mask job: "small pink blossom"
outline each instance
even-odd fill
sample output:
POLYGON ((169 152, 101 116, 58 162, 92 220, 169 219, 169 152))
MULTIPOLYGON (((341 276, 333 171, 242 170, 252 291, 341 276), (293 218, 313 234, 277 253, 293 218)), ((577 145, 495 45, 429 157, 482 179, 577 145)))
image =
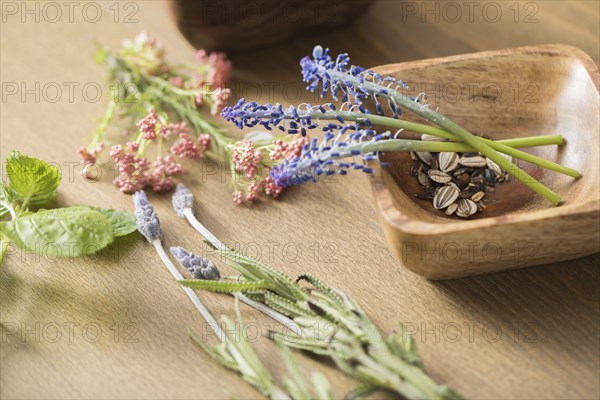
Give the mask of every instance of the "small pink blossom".
POLYGON ((176 123, 172 123, 165 127, 164 131, 161 126, 161 128, 160 134, 166 139, 172 136, 178 136, 183 133, 190 133, 190 130, 188 126, 185 121, 181 121, 183 122, 176 123))
POLYGON ((174 187, 175 183, 172 176, 183 174, 183 169, 182 165, 176 162, 174 156, 168 155, 170 156, 160 157, 153 163, 154 169, 148 177, 148 184, 157 192, 170 190, 174 187))
POLYGON ((143 133, 143 139, 148 140, 154 141, 156 138, 156 126, 159 122, 158 117, 158 113, 154 109, 150 109, 147 116, 138 122, 136 125, 140 130, 141 133, 143 133))
POLYGON ((118 174, 113 181, 124 193, 131 193, 143 189, 147 185, 149 163, 147 159, 136 154, 137 148, 137 144, 129 142, 126 146, 116 145, 111 148, 110 154, 116 164, 118 174))
POLYGON ((184 85, 184 79, 180 76, 175 76, 170 79, 170 83, 174 86, 180 88, 182 88, 184 85))
POLYGON ((249 140, 245 140, 236 145, 232 153, 232 158, 234 162, 236 171, 242 171, 249 180, 257 174, 262 158, 262 151, 255 149, 254 143, 249 140))
POLYGON ((263 182, 265 194, 269 195, 275 198, 279 196, 283 189, 283 187, 279 186, 277 186, 274 180, 271 176, 266 176, 263 182))
POLYGON ((287 159, 291 159, 295 157, 299 157, 301 155, 302 151, 303 148, 308 141, 307 137, 303 136, 298 137, 300 138, 295 139, 291 142, 290 142, 285 151, 285 158, 287 159))
POLYGON ((201 135, 197 143, 186 133, 181 133, 178 141, 174 143, 173 147, 171 149, 171 153, 181 158, 188 159, 196 160, 201 158, 210 145, 210 136, 206 135, 201 135))
POLYGON ((224 88, 218 87, 213 94, 213 104, 211 108, 211 114, 216 115, 220 113, 227 104, 228 100, 231 96, 231 90, 228 88, 224 88))
POLYGON ((254 202, 254 201, 258 200, 260 192, 261 186, 261 181, 254 181, 248 188, 248 190, 246 194, 246 200, 250 202, 254 202))
POLYGON ((210 135, 206 134, 200 134, 198 140, 198 144, 203 155, 210 148, 212 144, 212 139, 210 135))
POLYGON ((233 200, 236 204, 240 205, 242 204, 244 199, 243 194, 242 192, 238 190, 233 193, 233 200))
POLYGON ((83 147, 79 148, 78 153, 80 156, 82 163, 85 165, 95 164, 97 160, 97 155, 104 150, 105 146, 104 143, 100 143, 90 149, 83 147))

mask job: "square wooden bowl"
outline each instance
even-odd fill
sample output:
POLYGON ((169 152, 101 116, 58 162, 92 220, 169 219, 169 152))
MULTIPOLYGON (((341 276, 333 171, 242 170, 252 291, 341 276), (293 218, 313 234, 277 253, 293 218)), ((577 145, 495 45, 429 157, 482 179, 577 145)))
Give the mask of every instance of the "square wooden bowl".
MULTIPOLYGON (((474 133, 498 139, 536 135, 561 134, 567 141, 563 146, 548 146, 524 150, 583 172, 583 177, 578 180, 520 162, 521 167, 562 196, 564 203, 557 208, 515 180, 497 185, 495 191, 486 194, 486 209, 472 219, 464 220, 457 217, 447 217, 444 212, 433 208, 430 201, 416 199, 414 194, 422 190, 415 178, 410 175, 411 159, 407 153, 389 153, 382 157, 392 165, 384 169, 376 166, 371 182, 377 206, 390 244, 400 261, 413 272, 431 279, 444 279, 483 274, 577 258, 600 251, 599 81, 597 68, 589 57, 578 49, 563 45, 544 45, 463 55, 381 66, 373 69, 378 73, 395 77, 408 83, 411 94, 427 93, 431 106, 474 133)), ((412 117, 406 113, 405 118, 420 121, 412 117)))

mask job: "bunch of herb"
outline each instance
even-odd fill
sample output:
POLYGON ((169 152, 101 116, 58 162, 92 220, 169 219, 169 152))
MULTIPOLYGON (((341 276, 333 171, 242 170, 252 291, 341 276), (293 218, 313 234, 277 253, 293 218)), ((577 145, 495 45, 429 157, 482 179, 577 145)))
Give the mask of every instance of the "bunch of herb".
MULTIPOLYGON (((201 341, 194 333, 190 333, 195 342, 223 366, 240 374, 242 378, 264 395, 274 399, 311 398, 309 389, 300 371, 299 367, 287 348, 280 346, 280 350, 291 376, 284 378, 282 386, 277 385, 275 379, 265 366, 247 341, 237 339, 242 336, 239 330, 243 323, 239 307, 240 300, 270 315, 279 322, 295 324, 283 316, 278 317, 279 313, 238 293, 234 293, 237 325, 225 316, 221 318, 225 331, 191 288, 183 287, 184 291, 219 340, 219 344, 211 346, 201 341)), ((155 249, 165 267, 176 281, 183 281, 183 275, 171 261, 162 244, 163 234, 158 216, 142 190, 132 195, 135 206, 135 217, 138 230, 155 249)), ((181 265, 195 278, 206 280, 218 280, 221 274, 211 261, 197 256, 180 247, 171 247, 171 252, 181 265)), ((174 204, 179 216, 183 216, 194 202, 191 193, 184 187, 178 184, 178 190, 174 196, 174 204)), ((327 380, 322 374, 315 372, 311 378, 318 398, 331 400, 330 386, 327 380)), ((245 287, 249 290, 262 287, 250 282, 245 287)), ((299 329, 293 332, 301 333, 299 329)))
POLYGON ((210 147, 218 151, 230 141, 209 119, 198 111, 206 108, 213 114, 217 114, 225 104, 231 92, 225 86, 232 66, 223 53, 207 53, 201 50, 196 53, 197 65, 192 67, 167 64, 163 44, 143 32, 131 41, 125 41, 120 49, 114 52, 106 48, 100 48, 96 59, 107 67, 112 92, 105 115, 100 119, 88 145, 80 148, 79 153, 84 165, 94 164, 102 151, 109 145, 109 128, 122 128, 117 119, 129 118, 129 122, 125 129, 125 133, 134 137, 121 144, 116 144, 111 149, 110 154, 118 169, 118 177, 113 181, 123 192, 132 193, 145 187, 150 187, 156 191, 169 190, 173 187, 173 177, 182 173, 183 169, 177 158, 199 160, 210 147))
MULTIPOLYGON (((180 184, 173 197, 173 206, 178 216, 186 218, 189 222, 225 260, 225 265, 237 272, 239 276, 222 278, 218 280, 188 279, 180 281, 187 288, 232 294, 238 297, 244 297, 263 305, 262 311, 288 328, 289 333, 272 332, 271 338, 280 344, 330 358, 339 369, 362 383, 349 397, 362 396, 380 389, 386 389, 408 398, 422 398, 445 399, 461 397, 446 386, 436 384, 426 373, 410 335, 399 324, 399 331, 385 338, 356 302, 340 290, 331 287, 309 274, 303 274, 295 279, 258 260, 228 248, 195 218, 193 211, 194 202, 192 192, 180 184), (309 283, 307 288, 302 282, 309 283)), ((205 344, 201 345, 222 364, 227 365, 227 359, 220 353, 226 345, 211 350, 205 344)))
POLYGON ((169 191, 175 184, 174 178, 184 173, 183 159, 200 160, 206 155, 226 162, 233 173, 233 200, 239 204, 257 201, 261 193, 276 198, 284 188, 275 184, 269 173, 272 167, 284 161, 298 156, 305 143, 305 138, 294 138, 284 134, 276 137, 267 132, 254 132, 239 140, 227 136, 225 131, 216 126, 207 114, 219 114, 232 92, 226 87, 232 66, 223 53, 210 53, 200 50, 196 53, 197 65, 172 65, 167 61, 164 46, 146 33, 141 33, 131 41, 125 41, 118 51, 100 47, 96 60, 106 66, 112 94, 105 115, 99 120, 88 144, 78 150, 84 166, 84 174, 93 173, 89 166, 96 163, 99 156, 110 144, 110 129, 122 131, 124 119, 127 139, 122 144, 114 144, 109 151, 119 173, 113 182, 124 192, 129 194, 147 187, 155 191, 169 191))
POLYGON ((346 174, 349 169, 356 169, 368 173, 373 171, 364 161, 378 161, 382 152, 393 151, 427 152, 478 152, 555 205, 561 202, 560 196, 525 172, 512 162, 513 157, 576 178, 582 177, 579 172, 525 152, 518 148, 563 143, 563 137, 556 135, 493 141, 475 135, 429 107, 423 96, 412 97, 406 94, 407 87, 405 83, 390 76, 384 76, 359 66, 350 66, 350 60, 347 54, 341 54, 334 60, 329 54, 329 50, 316 45, 312 57, 306 57, 301 60, 303 78, 308 84, 307 89, 314 92, 320 91, 321 98, 330 93, 333 100, 343 102, 338 108, 333 102, 315 106, 307 104, 285 108, 280 105, 266 104, 262 105, 242 99, 234 107, 226 107, 221 114, 224 118, 234 123, 240 128, 260 125, 269 130, 276 128, 287 133, 306 135, 309 130, 319 128, 326 133, 320 143, 316 138, 303 147, 301 154, 274 167, 270 174, 276 186, 286 187, 316 180, 317 175, 346 174), (446 141, 410 140, 396 138, 405 130, 440 138, 446 141), (408 110, 434 124, 434 126, 402 120, 403 110, 408 110), (373 128, 374 124, 396 130, 379 133, 373 128), (365 105, 367 99, 373 99, 375 112, 371 112, 365 105), (501 152, 511 157, 507 159, 501 152))
POLYGON ((10 244, 14 244, 21 249, 49 256, 65 256, 72 257, 96 253, 113 242, 116 237, 127 235, 136 229, 135 219, 132 215, 125 212, 112 209, 82 206, 47 209, 41 208, 49 205, 56 195, 61 179, 61 174, 57 168, 39 159, 23 155, 12 150, 5 161, 7 181, 0 180, 0 236, 1 242, 0 263, 2 262, 10 244))

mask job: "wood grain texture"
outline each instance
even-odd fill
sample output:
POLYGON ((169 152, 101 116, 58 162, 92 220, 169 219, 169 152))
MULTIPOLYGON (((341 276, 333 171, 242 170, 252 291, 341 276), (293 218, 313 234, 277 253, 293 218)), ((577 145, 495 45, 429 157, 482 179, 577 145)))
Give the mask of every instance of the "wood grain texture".
MULTIPOLYGON (((263 260, 269 261, 269 248, 275 248, 271 263, 290 273, 311 272, 357 299, 383 332, 391 332, 401 320, 414 330, 429 374, 471 398, 600 398, 599 254, 586 258, 493 275, 434 283, 409 272, 389 251, 365 176, 357 175, 291 190, 279 201, 266 201, 248 209, 230 203, 230 188, 208 163, 201 166, 185 179, 200 201, 196 212, 208 228, 228 244, 260 249, 263 260)), ((188 339, 187 327, 203 330, 193 306, 163 268, 147 244, 132 238, 94 257, 75 261, 39 259, 30 254, 12 254, 0 273, 0 395, 1 399, 96 398, 255 398, 259 395, 234 375, 217 366, 188 339), (56 341, 56 324, 60 327, 63 337, 56 341)), ((111 186, 108 164, 100 183, 85 183, 72 163, 78 162, 75 150, 104 110, 108 93, 94 103, 91 88, 87 100, 78 88, 71 103, 64 82, 104 84, 104 70, 93 63, 94 40, 113 47, 144 28, 166 43, 171 61, 190 62, 194 53, 167 16, 167 5, 161 2, 138 2, 137 22, 124 22, 125 9, 115 24, 110 2, 100 2, 104 16, 95 24, 82 19, 79 8, 72 23, 66 17, 55 23, 9 16, 0 24, 1 80, 31 86, 56 82, 64 87, 64 95, 56 102, 19 95, 3 98, 0 119, 1 158, 12 148, 59 164, 65 174, 58 201, 63 205, 90 204, 132 210, 131 200, 111 186)), ((371 66, 425 58, 533 44, 560 42, 578 46, 599 62, 598 1, 537 1, 536 23, 515 22, 506 3, 503 7, 505 17, 493 23, 476 16, 474 22, 434 20, 422 11, 411 17, 401 7, 410 2, 380 1, 353 25, 331 33, 309 35, 281 46, 231 55, 235 68, 235 93, 261 101, 299 102, 315 100, 301 90, 298 62, 317 43, 352 54, 354 63, 371 66)), ((168 197, 152 197, 166 232, 165 243, 201 250, 200 239, 172 213, 168 197)), ((339 397, 351 386, 351 382, 328 366, 299 355, 304 369, 320 368, 330 378, 339 397)), ((201 295, 213 314, 233 315, 229 296, 201 295)), ((282 364, 265 338, 255 344, 265 364, 279 375, 282 364)), ((246 321, 268 322, 263 316, 248 310, 246 321)), ((528 2, 520 2, 521 14, 528 2)))
MULTIPOLYGON (((586 150, 600 147, 600 100, 598 92, 598 71, 592 60, 580 50, 566 45, 539 45, 381 66, 373 69, 382 75, 405 79, 413 96, 424 88, 438 88, 428 100, 430 109, 436 109, 472 132, 498 139, 548 134, 562 134, 566 142, 561 146, 547 146, 525 150, 545 159, 583 171, 583 177, 577 180, 518 160, 520 167, 560 195, 565 205, 556 208, 515 179, 497 185, 485 194, 486 209, 467 221, 456 216, 447 217, 443 210, 434 209, 430 200, 418 200, 414 195, 423 191, 417 179, 411 176, 413 161, 407 153, 388 153, 382 157, 391 167, 383 168, 373 161, 374 173, 371 180, 376 202, 392 247, 400 260, 412 271, 432 279, 456 278, 572 259, 600 252, 600 188, 599 184, 600 162, 597 152, 586 150)), ((420 122, 427 122, 408 113, 404 118, 420 122)))

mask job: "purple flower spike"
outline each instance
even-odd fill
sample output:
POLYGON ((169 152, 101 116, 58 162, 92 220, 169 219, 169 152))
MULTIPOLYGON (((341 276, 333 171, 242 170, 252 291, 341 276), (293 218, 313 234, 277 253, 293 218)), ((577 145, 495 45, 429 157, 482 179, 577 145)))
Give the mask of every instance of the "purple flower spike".
POLYGON ((220 273, 214 264, 209 260, 198 256, 193 253, 188 251, 181 247, 171 247, 170 251, 180 264, 190 272, 194 279, 215 280, 220 279, 220 273))
MULTIPOLYGON (((373 173, 372 169, 364 164, 363 161, 378 160, 378 152, 369 151, 369 146, 376 142, 389 137, 390 133, 377 134, 372 130, 358 130, 351 133, 341 132, 336 135, 328 131, 320 143, 314 137, 311 143, 305 145, 299 157, 288 159, 271 169, 270 175, 278 186, 286 187, 300 184, 310 181, 316 182, 319 175, 346 175, 348 170, 361 170, 366 173, 373 173)), ((347 130, 354 130, 354 127, 347 127, 347 130)), ((387 166, 384 162, 381 166, 387 166)))
POLYGON ((177 184, 175 192, 172 197, 172 204, 174 209, 179 217, 185 218, 184 210, 187 208, 193 208, 194 202, 193 194, 186 186, 182 184, 177 184))
POLYGON ((162 240, 162 233, 159 219, 152 206, 148 201, 147 197, 144 191, 137 191, 132 195, 135 208, 135 214, 138 231, 144 235, 147 240, 151 243, 155 240, 162 240))

